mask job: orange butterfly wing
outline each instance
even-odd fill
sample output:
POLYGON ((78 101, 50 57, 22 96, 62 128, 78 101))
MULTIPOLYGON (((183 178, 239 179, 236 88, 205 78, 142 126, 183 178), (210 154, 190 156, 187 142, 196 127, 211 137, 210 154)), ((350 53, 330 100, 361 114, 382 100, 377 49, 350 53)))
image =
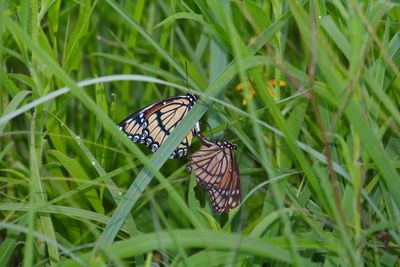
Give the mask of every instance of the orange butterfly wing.
MULTIPOLYGON (((146 144, 150 150, 154 152, 158 149, 187 113, 192 107, 197 100, 196 96, 192 94, 187 94, 189 95, 173 97, 166 99, 150 105, 139 111, 130 115, 118 124, 120 130, 124 132, 131 141, 146 144)), ((171 158, 181 157, 186 155, 191 144, 193 135, 200 131, 199 123, 197 122, 193 129, 188 134, 185 138, 174 151, 171 156, 171 158)))

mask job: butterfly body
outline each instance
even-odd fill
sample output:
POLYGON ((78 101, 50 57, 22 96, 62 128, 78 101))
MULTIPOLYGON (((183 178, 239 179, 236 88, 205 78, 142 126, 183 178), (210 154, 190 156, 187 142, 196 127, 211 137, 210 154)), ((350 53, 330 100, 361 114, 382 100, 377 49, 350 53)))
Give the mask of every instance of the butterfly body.
MULTIPOLYGON (((191 109, 198 99, 196 95, 190 93, 186 95, 171 97, 152 104, 135 113, 130 115, 118 124, 119 129, 125 133, 132 142, 144 144, 153 152, 157 151, 158 149, 187 113, 191 109)), ((170 158, 175 158, 185 156, 188 152, 193 136, 200 132, 200 127, 198 121, 194 127, 171 155, 170 158)))
POLYGON ((209 141, 200 134, 198 135, 203 144, 201 148, 190 157, 190 162, 188 166, 188 171, 194 171, 197 185, 206 189, 210 196, 212 206, 217 213, 226 212, 239 205, 241 200, 240 183, 240 177, 238 165, 234 155, 234 151, 237 147, 236 145, 224 140, 220 140, 213 142, 209 141))

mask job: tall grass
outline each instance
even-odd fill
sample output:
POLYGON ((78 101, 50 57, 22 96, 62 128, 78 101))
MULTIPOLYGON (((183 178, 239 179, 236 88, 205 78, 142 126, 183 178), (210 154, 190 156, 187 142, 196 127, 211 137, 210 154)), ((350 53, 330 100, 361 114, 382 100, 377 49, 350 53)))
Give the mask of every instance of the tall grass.
MULTIPOLYGON (((326 266, 398 266, 400 250, 400 113, 399 109, 400 91, 400 5, 394 1, 166 1, 14 1, 0 0, 0 187, 0 266, 148 266, 152 264, 179 266, 265 266, 269 265, 326 266), (239 145, 236 155, 240 167, 243 202, 228 214, 213 214, 206 192, 195 186, 195 177, 185 171, 186 159, 168 160, 169 155, 199 119, 204 133, 211 138, 224 138, 239 145), (131 142, 116 128, 116 122, 146 105, 169 96, 184 94, 189 89, 202 97, 157 152, 152 154, 143 146, 131 142), (235 89, 240 83, 244 90, 235 89)), ((195 139, 191 153, 200 146, 195 139)))

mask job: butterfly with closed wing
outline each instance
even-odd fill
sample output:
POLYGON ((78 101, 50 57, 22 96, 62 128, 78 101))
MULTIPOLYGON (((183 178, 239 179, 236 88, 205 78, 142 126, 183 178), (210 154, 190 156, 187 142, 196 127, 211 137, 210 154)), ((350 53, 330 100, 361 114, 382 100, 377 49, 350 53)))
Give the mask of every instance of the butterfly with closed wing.
POLYGON ((239 205, 241 200, 240 183, 240 175, 238 165, 234 155, 234 151, 237 147, 236 145, 225 140, 218 140, 214 142, 209 141, 200 133, 197 134, 203 145, 197 152, 190 156, 190 161, 187 170, 190 172, 194 171, 197 185, 206 189, 210 196, 212 206, 216 213, 228 212, 239 205))

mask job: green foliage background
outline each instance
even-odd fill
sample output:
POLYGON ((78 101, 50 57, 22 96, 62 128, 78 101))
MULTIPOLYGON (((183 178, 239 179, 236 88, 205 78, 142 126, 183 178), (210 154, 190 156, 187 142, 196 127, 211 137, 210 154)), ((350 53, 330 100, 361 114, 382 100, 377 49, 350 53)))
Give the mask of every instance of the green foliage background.
MULTIPOLYGON (((400 177, 399 173, 400 129, 399 101, 400 97, 400 7, 397 1, 350 0, 314 1, 160 1, 102 1, 14 1, 0 0, 0 266, 143 266, 160 265, 183 266, 313 266, 398 266, 400 247, 400 177), (220 216, 212 212, 207 195, 195 186, 194 177, 184 170, 188 159, 168 160, 168 156, 199 119, 205 134, 212 138, 224 138, 239 145, 236 154, 240 169, 243 200, 240 207, 220 216), (130 142, 116 127, 115 123, 144 106, 160 99, 185 93, 187 85, 202 98, 159 150, 151 155, 144 146, 130 142), (239 92, 236 87, 241 83, 245 88, 239 92)), ((191 153, 200 146, 195 139, 191 153)))

